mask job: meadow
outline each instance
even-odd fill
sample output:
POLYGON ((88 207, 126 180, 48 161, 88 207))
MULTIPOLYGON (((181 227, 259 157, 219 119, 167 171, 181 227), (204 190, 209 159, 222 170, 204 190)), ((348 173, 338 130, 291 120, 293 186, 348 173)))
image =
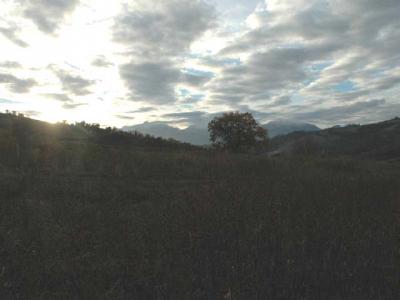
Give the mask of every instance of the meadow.
POLYGON ((227 154, 139 135, 134 137, 85 125, 48 125, 9 117, 6 122, 3 117, 0 128, 0 299, 274 299, 375 299, 400 299, 400 293, 400 174, 399 165, 382 161, 359 160, 354 158, 315 158, 311 157, 269 158, 263 155, 227 154))

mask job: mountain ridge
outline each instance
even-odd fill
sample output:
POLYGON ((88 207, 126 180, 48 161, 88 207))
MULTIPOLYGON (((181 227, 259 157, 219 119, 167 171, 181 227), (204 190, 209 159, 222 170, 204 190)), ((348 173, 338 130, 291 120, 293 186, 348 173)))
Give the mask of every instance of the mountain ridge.
POLYGON ((273 138, 270 145, 270 155, 288 156, 301 155, 307 155, 315 157, 327 156, 332 157, 348 156, 360 158, 365 158, 383 160, 396 160, 400 159, 400 118, 395 118, 387 121, 363 125, 354 124, 345 126, 336 126, 315 132, 296 132, 273 138))
MULTIPOLYGON (((168 138, 172 138, 182 142, 190 143, 196 145, 205 145, 209 144, 209 134, 206 128, 196 126, 192 125, 184 129, 181 129, 171 126, 164 122, 145 122, 141 124, 130 126, 125 126, 121 128, 124 131, 136 131, 158 137, 168 138)), ((269 137, 273 138, 277 136, 299 131, 318 131, 321 129, 313 124, 293 121, 289 120, 281 119, 260 125, 264 128, 267 129, 269 137)))

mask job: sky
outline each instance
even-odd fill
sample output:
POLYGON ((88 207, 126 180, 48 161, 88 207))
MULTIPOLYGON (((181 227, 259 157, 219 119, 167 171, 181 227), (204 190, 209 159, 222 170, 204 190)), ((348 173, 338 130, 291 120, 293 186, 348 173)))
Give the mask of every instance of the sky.
POLYGON ((34 118, 52 122, 65 120, 69 122, 83 121, 118 127, 156 121, 182 128, 189 126, 204 126, 211 117, 226 111, 250 111, 260 122, 281 119, 313 123, 322 127, 355 123, 365 124, 400 116, 400 0, 394 0, 170 0, 112 0, 1 0, 0 8, 0 111, 15 110, 34 118))

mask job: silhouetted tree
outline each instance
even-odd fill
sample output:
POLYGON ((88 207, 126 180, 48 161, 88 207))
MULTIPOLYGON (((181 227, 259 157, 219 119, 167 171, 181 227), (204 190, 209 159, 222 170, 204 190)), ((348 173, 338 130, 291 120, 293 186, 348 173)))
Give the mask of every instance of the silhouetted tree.
POLYGON ((208 125, 208 130, 210 134, 210 139, 214 147, 230 150, 235 152, 239 151, 248 150, 257 145, 265 145, 267 141, 267 131, 258 124, 251 113, 230 112, 226 113, 219 117, 215 117, 208 125))

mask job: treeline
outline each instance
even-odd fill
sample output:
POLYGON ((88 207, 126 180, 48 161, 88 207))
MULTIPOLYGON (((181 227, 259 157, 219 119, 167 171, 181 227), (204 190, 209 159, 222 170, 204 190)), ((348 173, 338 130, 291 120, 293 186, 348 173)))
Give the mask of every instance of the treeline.
POLYGON ((113 160, 119 158, 115 155, 123 148, 122 152, 137 151, 173 151, 202 151, 201 148, 171 139, 167 140, 136 132, 126 132, 110 127, 103 128, 98 124, 93 124, 82 122, 71 124, 64 122, 53 124, 30 119, 17 112, 0 114, 0 167, 7 167, 33 170, 46 169, 46 165, 53 164, 61 169, 70 169, 73 164, 89 164, 95 161, 101 158, 113 160))

